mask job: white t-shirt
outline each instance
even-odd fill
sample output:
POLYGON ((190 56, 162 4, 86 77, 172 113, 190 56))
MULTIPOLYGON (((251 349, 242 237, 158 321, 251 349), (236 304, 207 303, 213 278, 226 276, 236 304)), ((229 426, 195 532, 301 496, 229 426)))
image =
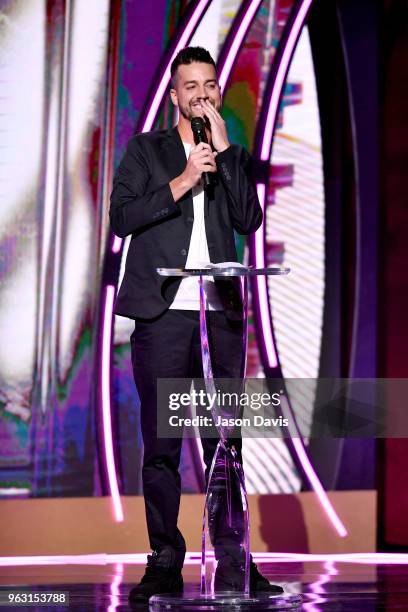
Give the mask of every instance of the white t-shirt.
MULTIPOLYGON (((204 190, 201 183, 192 188, 193 199, 194 219, 192 230, 190 243, 185 268, 200 268, 211 263, 210 260, 206 235, 204 215, 204 190)), ((192 276, 183 278, 170 309, 189 310, 199 310, 199 277, 192 276)), ((207 309, 212 310, 221 310, 222 306, 219 300, 213 277, 203 277, 205 291, 207 298, 207 309)), ((183 143, 187 159, 192 145, 183 143)))

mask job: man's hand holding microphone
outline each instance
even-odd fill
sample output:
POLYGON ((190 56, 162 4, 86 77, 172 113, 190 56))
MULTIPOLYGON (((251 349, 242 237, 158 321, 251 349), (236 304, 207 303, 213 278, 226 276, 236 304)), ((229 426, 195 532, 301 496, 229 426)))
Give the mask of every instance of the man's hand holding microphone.
POLYGON ((221 116, 211 103, 202 98, 201 103, 204 114, 207 118, 210 126, 212 144, 215 150, 214 152, 207 139, 205 118, 198 116, 192 118, 191 125, 194 137, 195 145, 191 148, 189 157, 183 173, 170 182, 170 186, 175 202, 179 199, 202 179, 206 189, 213 184, 211 173, 215 173, 217 170, 215 159, 216 154, 225 150, 230 146, 228 139, 225 123, 221 116))
POLYGON ((217 170, 215 159, 215 155, 208 143, 201 142, 191 148, 190 153, 185 170, 182 174, 190 189, 194 186, 201 180, 202 176, 208 173, 215 173, 217 170))

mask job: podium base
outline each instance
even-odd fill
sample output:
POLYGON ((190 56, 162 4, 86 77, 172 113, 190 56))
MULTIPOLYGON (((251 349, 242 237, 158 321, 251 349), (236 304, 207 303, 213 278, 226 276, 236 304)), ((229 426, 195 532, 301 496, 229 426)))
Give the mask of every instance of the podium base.
POLYGON ((149 610, 155 612, 173 609, 181 609, 186 611, 193 610, 235 610, 239 611, 250 610, 292 610, 300 608, 302 601, 301 595, 293 594, 281 594, 275 595, 268 593, 245 596, 244 594, 233 592, 217 593, 212 596, 201 595, 197 588, 196 592, 187 592, 183 594, 162 594, 151 597, 149 601, 149 610))

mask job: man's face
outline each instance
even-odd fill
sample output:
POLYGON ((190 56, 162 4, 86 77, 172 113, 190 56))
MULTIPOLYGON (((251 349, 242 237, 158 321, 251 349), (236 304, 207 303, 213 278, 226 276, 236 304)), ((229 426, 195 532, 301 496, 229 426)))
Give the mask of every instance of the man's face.
POLYGON ((172 101, 179 109, 180 113, 185 119, 191 121, 192 117, 204 116, 204 112, 201 104, 201 99, 206 99, 219 111, 222 105, 220 90, 218 83, 214 66, 210 64, 199 62, 192 62, 194 63, 179 66, 176 73, 174 87, 170 92, 172 101))

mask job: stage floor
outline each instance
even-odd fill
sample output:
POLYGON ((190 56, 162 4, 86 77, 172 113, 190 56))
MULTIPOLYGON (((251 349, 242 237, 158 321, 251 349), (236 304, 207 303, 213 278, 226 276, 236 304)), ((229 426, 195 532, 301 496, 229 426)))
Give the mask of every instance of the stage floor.
MULTIPOLYGON (((265 560, 256 559, 259 568, 272 582, 282 585, 286 592, 302 594, 303 604, 299 609, 311 612, 320 610, 351 611, 408 610, 408 559, 400 563, 395 558, 390 564, 363 562, 339 562, 328 554, 326 560, 317 561, 265 560)), ((69 592, 69 609, 89 611, 94 610, 121 611, 135 609, 148 609, 148 607, 130 607, 127 602, 127 594, 131 586, 137 582, 143 574, 144 566, 141 561, 131 562, 100 563, 96 564, 71 562, 67 564, 54 560, 52 565, 44 565, 37 558, 36 565, 7 565, 4 557, 1 562, 0 577, 1 590, 8 589, 54 593, 69 592)), ((198 584, 199 574, 198 559, 189 561, 183 571, 186 590, 191 590, 198 584)), ((50 607, 44 604, 37 607, 20 606, 16 609, 35 610, 56 610, 62 607, 50 607)), ((10 609, 0 605, 1 610, 10 609)))

